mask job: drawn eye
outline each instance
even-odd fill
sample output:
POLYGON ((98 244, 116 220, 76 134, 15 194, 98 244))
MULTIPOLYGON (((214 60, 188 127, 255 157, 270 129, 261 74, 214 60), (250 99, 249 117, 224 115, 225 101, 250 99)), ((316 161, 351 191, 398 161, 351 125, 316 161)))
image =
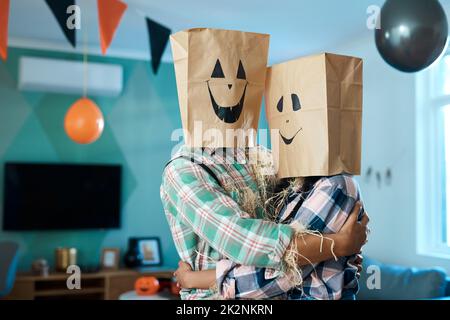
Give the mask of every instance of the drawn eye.
POLYGON ((284 111, 283 110, 283 95, 278 102, 277 105, 277 110, 280 112, 284 111))
POLYGON ((240 79, 246 80, 246 74, 241 61, 240 59, 237 73, 237 78, 240 79))
POLYGON ((301 104, 298 96, 296 95, 298 94, 291 94, 292 103, 293 111, 297 111, 301 109, 301 104))
POLYGON ((211 78, 225 78, 221 65, 219 59, 217 59, 214 69, 212 73, 211 78))

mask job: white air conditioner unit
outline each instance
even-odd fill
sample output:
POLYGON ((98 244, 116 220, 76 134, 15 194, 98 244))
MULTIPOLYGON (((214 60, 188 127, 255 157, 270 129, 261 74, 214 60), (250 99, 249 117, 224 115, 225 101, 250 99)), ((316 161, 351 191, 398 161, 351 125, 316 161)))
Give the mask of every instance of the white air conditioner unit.
POLYGON ((98 63, 87 63, 87 74, 83 62, 77 61, 30 57, 21 57, 19 64, 19 75, 18 86, 20 90, 82 95, 85 78, 85 73, 87 76, 87 90, 89 96, 108 96, 113 97, 117 96, 121 93, 123 86, 123 70, 121 65, 98 63))

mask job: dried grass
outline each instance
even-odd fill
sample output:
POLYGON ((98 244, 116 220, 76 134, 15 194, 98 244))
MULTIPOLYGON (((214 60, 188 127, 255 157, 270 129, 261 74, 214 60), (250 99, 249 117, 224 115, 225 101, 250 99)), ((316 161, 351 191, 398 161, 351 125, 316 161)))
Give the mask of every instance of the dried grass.
MULTIPOLYGON (((270 221, 275 221, 279 213, 283 206, 287 201, 287 197, 293 192, 297 192, 301 190, 305 181, 303 178, 297 178, 290 180, 288 186, 280 191, 274 192, 276 185, 280 182, 273 170, 273 160, 270 151, 262 147, 258 147, 255 152, 249 155, 253 168, 253 172, 257 186, 256 192, 250 188, 240 188, 232 181, 228 181, 224 188, 227 192, 236 194, 238 199, 237 202, 244 211, 248 213, 250 218, 260 218, 270 221), (262 211, 262 216, 257 215, 258 210, 262 211)), ((289 224, 295 231, 295 235, 285 253, 283 259, 284 263, 281 270, 288 278, 292 287, 297 287, 302 285, 302 269, 299 265, 299 258, 307 261, 313 266, 315 265, 298 251, 298 241, 305 241, 304 236, 308 234, 317 236, 321 238, 321 243, 320 250, 322 253, 323 245, 323 241, 326 239, 332 242, 331 248, 333 256, 337 260, 334 250, 334 241, 317 231, 308 230, 305 226, 297 222, 289 224)), ((215 294, 213 299, 221 299, 218 293, 217 283, 210 288, 215 294)), ((205 256, 209 260, 210 258, 205 256)))

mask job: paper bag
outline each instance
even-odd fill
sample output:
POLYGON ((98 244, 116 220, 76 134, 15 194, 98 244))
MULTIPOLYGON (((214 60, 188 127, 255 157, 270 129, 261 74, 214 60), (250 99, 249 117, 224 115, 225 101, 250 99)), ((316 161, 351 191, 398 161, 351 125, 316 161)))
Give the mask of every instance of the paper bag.
POLYGON ((325 53, 321 54, 305 57, 275 65, 268 69, 266 83, 266 109, 268 122, 272 133, 272 147, 275 166, 280 178, 290 177, 327 176, 343 173, 360 175, 362 120, 362 74, 363 64, 361 59, 353 57, 325 53))
POLYGON ((250 147, 255 145, 256 134, 265 82, 269 40, 269 35, 245 32, 202 28, 198 28, 179 32, 170 37, 175 69, 179 103, 186 144, 195 147, 250 147))

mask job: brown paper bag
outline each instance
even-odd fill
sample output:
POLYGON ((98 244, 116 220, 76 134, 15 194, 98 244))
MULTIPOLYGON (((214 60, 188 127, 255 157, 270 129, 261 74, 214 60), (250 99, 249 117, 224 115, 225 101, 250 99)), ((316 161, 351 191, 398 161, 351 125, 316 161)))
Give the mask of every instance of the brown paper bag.
POLYGON ((254 146, 264 88, 267 62, 269 39, 269 35, 237 31, 198 28, 179 32, 170 37, 175 69, 180 109, 186 144, 195 147, 239 147, 254 146))
POLYGON ((362 74, 363 64, 361 59, 353 57, 325 53, 321 54, 305 57, 275 65, 268 69, 266 83, 266 109, 269 126, 272 132, 272 147, 275 166, 280 178, 290 177, 327 176, 343 173, 347 173, 356 175, 360 174, 361 148, 362 104, 362 74))

